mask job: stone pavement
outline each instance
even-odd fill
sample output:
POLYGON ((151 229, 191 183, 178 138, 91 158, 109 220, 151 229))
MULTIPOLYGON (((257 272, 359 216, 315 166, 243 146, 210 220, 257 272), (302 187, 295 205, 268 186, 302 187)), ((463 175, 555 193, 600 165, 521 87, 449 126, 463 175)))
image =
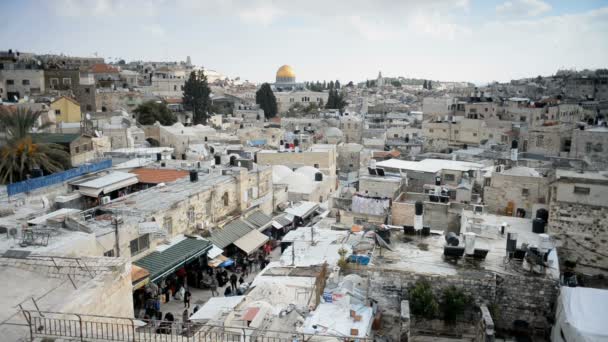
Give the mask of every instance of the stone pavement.
MULTIPOLYGON (((176 321, 181 322, 184 309, 185 309, 183 300, 175 300, 173 298, 167 303, 161 304, 161 312, 163 313, 163 317, 168 312, 172 313, 176 321)), ((192 295, 189 312, 190 315, 197 304, 201 307, 212 297, 210 289, 205 289, 191 288, 190 291, 192 295)), ((244 280, 248 283, 252 282, 260 271, 260 270, 256 268, 259 265, 255 265, 251 273, 244 280)), ((277 261, 280 256, 280 247, 276 247, 270 254, 270 261, 277 261)), ((226 287, 230 286, 229 281, 224 287, 218 287, 219 296, 223 296, 226 287)), ((232 273, 228 270, 228 274, 229 278, 232 273)), ((238 273, 237 276, 241 276, 238 273)))

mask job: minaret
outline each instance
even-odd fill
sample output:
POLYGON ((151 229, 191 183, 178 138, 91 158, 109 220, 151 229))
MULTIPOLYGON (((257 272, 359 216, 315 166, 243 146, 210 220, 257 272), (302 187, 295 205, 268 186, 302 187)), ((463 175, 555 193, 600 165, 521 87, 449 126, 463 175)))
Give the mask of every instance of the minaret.
POLYGON ((377 82, 376 83, 378 87, 382 87, 384 85, 384 81, 382 75, 380 70, 377 78, 377 82))
POLYGON ((186 63, 187 66, 191 66, 192 65, 191 62, 191 57, 189 56, 187 56, 186 63))

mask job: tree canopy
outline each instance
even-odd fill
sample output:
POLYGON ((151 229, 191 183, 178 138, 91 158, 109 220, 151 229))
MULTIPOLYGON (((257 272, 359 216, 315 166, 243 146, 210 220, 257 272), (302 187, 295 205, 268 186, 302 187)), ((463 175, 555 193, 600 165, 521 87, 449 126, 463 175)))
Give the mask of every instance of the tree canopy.
POLYGON ((256 93, 256 102, 264 112, 265 118, 271 118, 277 116, 278 108, 276 98, 269 84, 267 83, 263 83, 256 93))
POLYGON ((44 124, 37 127, 42 112, 29 109, 20 108, 13 112, 0 106, 0 126, 6 131, 6 136, 0 147, 0 183, 11 183, 27 179, 33 169, 39 169, 46 173, 53 173, 65 170, 71 167, 70 153, 66 152, 64 147, 60 145, 47 143, 34 143, 30 134, 32 128, 36 127, 40 129, 51 125, 50 123, 44 124))
POLYGON ((330 89, 328 98, 327 102, 325 106, 326 109, 337 109, 341 111, 346 105, 347 104, 344 98, 343 94, 342 94, 336 89, 330 89))
POLYGON ((143 125, 151 125, 158 121, 162 125, 169 126, 167 125, 172 125, 177 122, 177 118, 175 114, 171 112, 165 103, 150 100, 139 105, 134 111, 137 115, 138 122, 143 125))
POLYGON ((398 88, 400 88, 402 86, 400 81, 396 80, 392 80, 394 81, 391 81, 392 86, 398 88))
POLYGON ((203 70, 197 72, 193 70, 184 85, 183 102, 185 109, 189 110, 193 112, 193 124, 206 124, 208 119, 210 106, 211 102, 210 97, 211 91, 208 85, 208 80, 203 70))

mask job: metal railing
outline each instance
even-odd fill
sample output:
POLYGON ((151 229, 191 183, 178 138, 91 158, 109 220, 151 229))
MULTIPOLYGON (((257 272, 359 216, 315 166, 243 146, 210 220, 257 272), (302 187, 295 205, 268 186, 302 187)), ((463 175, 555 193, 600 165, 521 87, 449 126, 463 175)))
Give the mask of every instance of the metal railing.
POLYGON ((188 322, 150 321, 138 320, 131 318, 39 311, 21 310, 29 328, 30 341, 40 338, 59 338, 70 341, 129 341, 182 342, 296 342, 313 341, 317 338, 323 339, 332 338, 342 341, 372 342, 373 338, 360 338, 352 336, 341 336, 326 334, 305 334, 293 331, 278 331, 245 327, 230 327, 188 322))

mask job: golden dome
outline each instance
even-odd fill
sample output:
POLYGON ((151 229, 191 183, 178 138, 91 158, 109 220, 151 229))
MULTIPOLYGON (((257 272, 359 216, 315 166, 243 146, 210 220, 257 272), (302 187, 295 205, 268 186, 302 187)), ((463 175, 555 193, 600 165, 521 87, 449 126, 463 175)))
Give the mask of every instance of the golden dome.
POLYGON ((294 78, 295 80, 295 73, 290 65, 284 65, 280 67, 277 72, 276 75, 277 78, 294 78))

